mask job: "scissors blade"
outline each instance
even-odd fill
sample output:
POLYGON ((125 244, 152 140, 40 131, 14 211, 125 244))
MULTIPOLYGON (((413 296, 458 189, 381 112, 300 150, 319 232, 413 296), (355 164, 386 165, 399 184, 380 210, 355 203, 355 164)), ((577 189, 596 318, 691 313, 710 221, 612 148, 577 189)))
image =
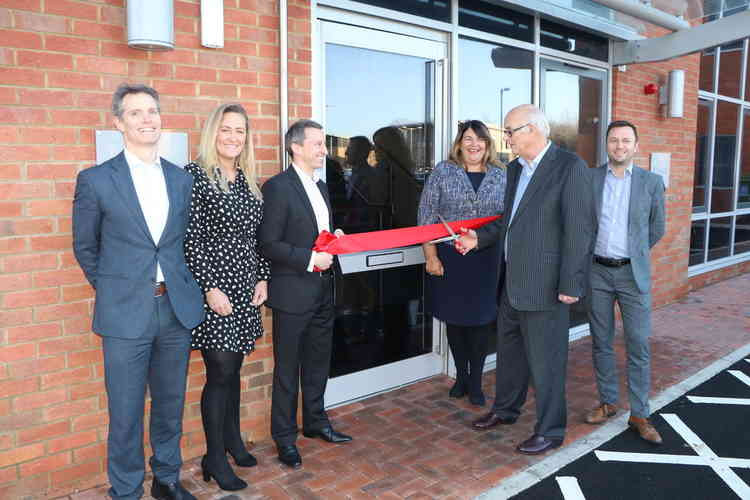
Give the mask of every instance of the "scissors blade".
POLYGON ((458 237, 442 216, 438 214, 438 217, 440 221, 446 229, 453 239, 457 239, 458 237))

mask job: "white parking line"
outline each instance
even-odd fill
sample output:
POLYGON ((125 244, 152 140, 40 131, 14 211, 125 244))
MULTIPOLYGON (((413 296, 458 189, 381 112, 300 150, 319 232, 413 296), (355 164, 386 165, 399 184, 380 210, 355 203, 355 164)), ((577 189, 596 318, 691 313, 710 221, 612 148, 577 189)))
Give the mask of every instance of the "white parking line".
POLYGON ((564 500, 585 500, 585 497, 580 487, 576 477, 568 476, 556 476, 555 478, 563 495, 564 500))
POLYGON ((729 373, 733 375, 745 384, 749 386, 750 386, 750 377, 749 377, 742 372, 737 370, 728 370, 729 373))
POLYGON ((750 405, 750 399, 746 398, 735 398, 713 397, 687 396, 688 400, 694 403, 720 404, 737 405, 750 405))

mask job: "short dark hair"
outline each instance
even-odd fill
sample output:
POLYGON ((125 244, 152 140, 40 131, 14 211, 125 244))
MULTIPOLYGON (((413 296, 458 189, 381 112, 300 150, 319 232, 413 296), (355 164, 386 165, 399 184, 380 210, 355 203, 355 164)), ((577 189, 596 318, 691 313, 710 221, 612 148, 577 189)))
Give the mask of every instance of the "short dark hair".
POLYGON ((303 119, 295 122, 291 125, 285 134, 284 140, 285 144, 285 148, 290 157, 294 157, 291 145, 294 144, 303 145, 305 137, 305 129, 312 128, 323 130, 322 125, 315 121, 307 119, 303 119))
POLYGON ((113 95, 112 102, 112 114, 120 119, 124 111, 122 108, 122 103, 126 95, 143 93, 151 96, 156 101, 157 107, 160 111, 160 101, 158 92, 152 87, 142 84, 137 84, 123 83, 118 86, 113 95))
POLYGON ((628 121, 624 120, 618 120, 611 122, 608 126, 606 133, 605 138, 608 138, 610 132, 613 128, 630 127, 633 131, 635 137, 636 143, 638 140, 638 133, 635 125, 628 121))

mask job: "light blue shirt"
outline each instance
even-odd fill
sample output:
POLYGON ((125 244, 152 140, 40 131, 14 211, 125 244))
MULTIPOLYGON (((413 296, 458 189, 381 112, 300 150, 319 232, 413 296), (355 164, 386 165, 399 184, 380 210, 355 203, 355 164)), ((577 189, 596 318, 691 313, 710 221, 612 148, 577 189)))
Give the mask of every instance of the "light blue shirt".
POLYGON ((631 163, 626 169, 623 178, 616 177, 610 165, 608 163, 602 196, 602 202, 597 239, 594 253, 599 256, 619 259, 630 257, 627 238, 628 231, 629 206, 633 165, 631 163))
MULTIPOLYGON (((522 167, 515 193, 514 201, 508 222, 508 228, 509 228, 517 209, 530 182, 538 166, 551 145, 552 144, 548 141, 544 149, 529 163, 523 158, 519 156, 518 160, 522 167)), ((507 262, 508 234, 506 234, 504 252, 505 250, 505 259, 507 262)))

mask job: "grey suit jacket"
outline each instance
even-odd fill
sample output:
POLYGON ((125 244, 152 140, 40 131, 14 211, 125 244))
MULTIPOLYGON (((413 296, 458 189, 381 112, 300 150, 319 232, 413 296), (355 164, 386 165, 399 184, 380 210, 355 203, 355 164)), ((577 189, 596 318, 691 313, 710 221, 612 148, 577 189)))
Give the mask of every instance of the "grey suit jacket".
MULTIPOLYGON (((636 284, 641 293, 649 293, 651 286, 650 257, 650 249, 661 239, 665 232, 664 186, 660 176, 634 165, 632 171, 628 221, 628 249, 631 261, 631 267, 636 284)), ((598 225, 601 215, 603 192, 607 170, 607 163, 592 170, 593 178, 592 186, 596 213, 596 227, 592 243, 592 252, 598 233, 598 225)))
POLYGON ((154 282, 157 258, 164 275, 170 302, 179 321, 187 328, 195 327, 204 320, 203 294, 186 265, 183 246, 188 219, 193 179, 191 175, 165 160, 161 159, 169 200, 169 210, 165 228, 158 242, 153 241, 141 208, 124 153, 121 153, 110 160, 83 171, 78 175, 73 206, 73 243, 75 255, 89 282, 96 290, 93 330, 100 335, 124 338, 138 338, 146 331, 154 314, 154 282))
POLYGON ((477 230, 480 249, 498 241, 501 248, 501 267, 500 280, 506 288, 510 304, 517 310, 532 311, 551 310, 559 304, 558 293, 581 298, 587 289, 586 277, 587 263, 589 262, 592 233, 593 204, 591 200, 590 174, 585 162, 575 154, 551 144, 536 170, 510 223, 511 212, 522 166, 517 159, 508 164, 508 179, 505 196, 505 216, 477 230), (509 238, 506 255, 504 250, 506 234, 509 238))
MULTIPOLYGON (((262 187, 264 201, 263 206, 263 220, 258 230, 258 236, 261 253, 271 262, 271 268, 267 304, 271 308, 290 313, 302 314, 313 309, 321 292, 324 283, 318 273, 307 271, 314 244, 318 236, 318 227, 313 209, 303 185, 295 169, 290 167, 265 182, 262 187)), ((324 182, 318 181, 317 185, 329 210, 329 228, 334 228, 327 186, 324 182)))

